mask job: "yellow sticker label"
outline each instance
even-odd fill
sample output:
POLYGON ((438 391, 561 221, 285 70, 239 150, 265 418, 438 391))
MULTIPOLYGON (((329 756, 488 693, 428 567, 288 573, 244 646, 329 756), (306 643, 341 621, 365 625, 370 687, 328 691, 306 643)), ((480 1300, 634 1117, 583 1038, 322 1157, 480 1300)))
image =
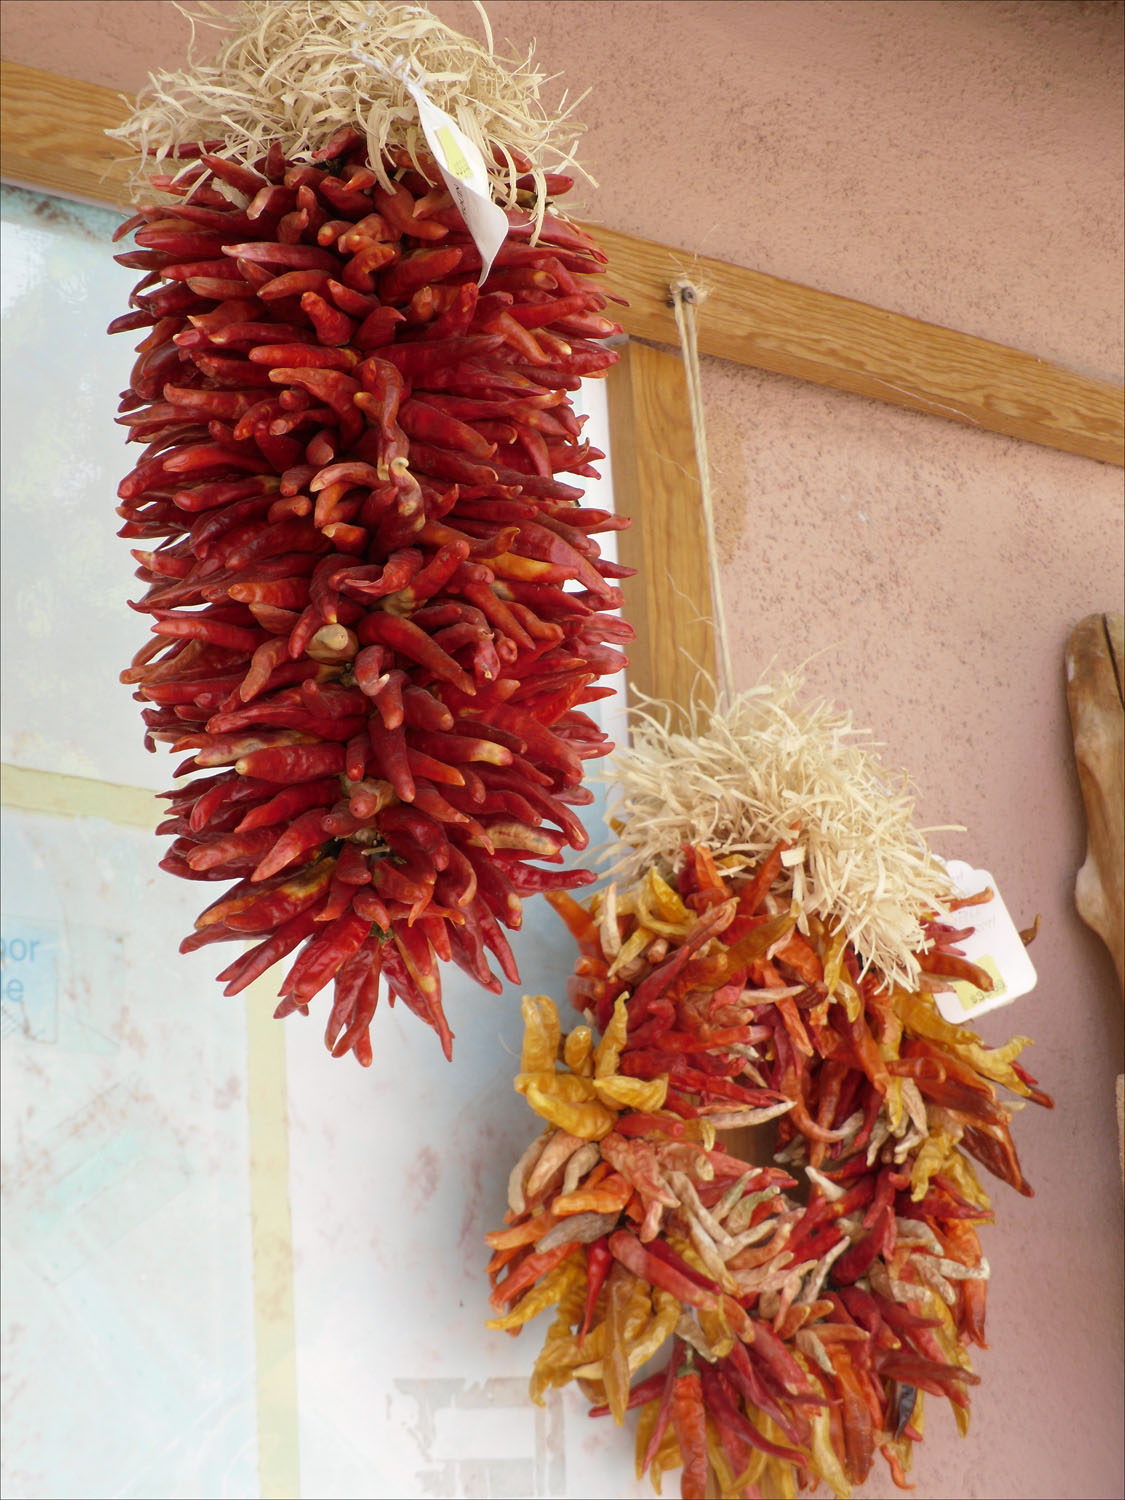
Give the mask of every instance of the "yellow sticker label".
POLYGON ((991 991, 985 991, 968 981, 955 981, 953 987, 964 1011, 969 1012, 986 1000, 994 1001, 1004 994, 1007 988, 996 963, 990 954, 973 960, 993 978, 994 986, 991 991))
POLYGON ((471 180, 472 170, 450 127, 444 125, 439 127, 436 133, 444 154, 446 167, 457 178, 464 181, 471 180))

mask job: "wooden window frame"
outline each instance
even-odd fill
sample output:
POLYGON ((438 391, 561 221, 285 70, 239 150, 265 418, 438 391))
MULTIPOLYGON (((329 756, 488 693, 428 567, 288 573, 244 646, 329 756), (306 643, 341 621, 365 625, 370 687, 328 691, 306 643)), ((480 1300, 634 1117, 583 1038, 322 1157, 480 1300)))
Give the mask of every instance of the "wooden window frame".
MULTIPOLYGON (((1071 371, 1019 350, 723 262, 690 256, 691 275, 709 291, 697 314, 700 353, 864 396, 1111 464, 1125 465, 1125 404, 1121 387, 1071 371)), ((678 356, 650 344, 678 345, 669 287, 684 270, 684 252, 599 226, 590 226, 611 258, 605 288, 628 303, 617 314, 629 338, 608 383, 616 504, 636 524, 620 536, 621 560, 639 571, 625 586, 625 608, 639 635, 631 654, 630 680, 645 693, 681 707, 700 691, 699 668, 715 676, 715 646, 708 561, 700 527, 683 523, 699 511, 699 482, 682 364, 678 356)), ((120 209, 128 202, 125 171, 104 131, 122 121, 127 97, 97 85, 5 61, 0 76, 0 178, 120 209)))

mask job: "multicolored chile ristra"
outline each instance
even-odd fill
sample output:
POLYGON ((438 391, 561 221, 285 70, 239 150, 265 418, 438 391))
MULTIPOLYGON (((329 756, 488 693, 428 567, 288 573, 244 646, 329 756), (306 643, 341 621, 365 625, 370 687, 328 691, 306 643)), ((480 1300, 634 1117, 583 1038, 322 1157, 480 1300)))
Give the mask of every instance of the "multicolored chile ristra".
POLYGON ((628 572, 602 557, 595 537, 628 523, 582 504, 583 490, 557 476, 597 474, 570 395, 616 360, 603 341, 617 331, 594 280, 606 259, 589 237, 552 210, 573 179, 546 173, 483 116, 475 122, 508 190, 508 234, 481 286, 481 256, 418 132, 416 108, 390 75, 351 58, 358 11, 368 52, 409 56, 421 77, 437 62, 455 86, 458 65, 501 114, 526 112, 529 85, 418 7, 248 4, 217 65, 154 87, 126 135, 177 168, 150 177, 163 202, 144 206, 120 228, 137 246, 116 259, 144 274, 112 332, 145 331, 118 419, 144 451, 117 490, 145 592, 133 607, 152 618, 152 636, 122 676, 145 705, 146 742, 187 752, 161 833, 174 837, 161 867, 191 880, 237 882, 202 913, 181 951, 220 941, 259 941, 218 976, 232 995, 294 951, 277 1014, 302 1011, 329 981, 335 985, 325 1042, 367 1064, 380 979, 450 1045, 438 965, 451 959, 488 989, 500 990, 488 953, 511 981, 519 977, 502 927, 518 928, 523 895, 587 883, 589 873, 536 867, 588 842, 574 808, 589 802, 582 763, 612 747, 582 707, 610 691, 596 683, 625 664, 618 578, 628 572), (294 118, 287 131, 268 123, 279 90, 294 118))
POLYGON ((597 1417, 638 1408, 637 1476, 682 1466, 681 1495, 725 1497, 791 1496, 822 1481, 840 1497, 868 1478, 878 1448, 901 1487, 922 1433, 924 1393, 948 1399, 963 1432, 968 1424, 971 1344, 984 1347, 987 1276, 977 1228, 995 1217, 970 1159, 1028 1195, 1009 1130, 1013 1107, 997 1097, 997 1085, 1043 1106, 1051 1103, 1016 1060, 1027 1038, 993 1049, 941 1018, 932 992, 968 974, 985 990, 993 982, 957 952, 966 930, 949 919, 979 898, 954 899, 868 753, 849 744, 850 722, 824 709, 801 713, 788 689, 743 700, 698 738, 646 731, 618 769, 624 789, 619 865, 624 877, 582 905, 563 892, 550 897, 580 947, 568 995, 587 1021, 563 1037, 553 1001, 524 1000, 525 1040, 516 1087, 548 1126, 511 1171, 505 1228, 490 1234, 493 1327, 515 1333, 544 1308, 556 1309, 531 1379, 532 1399, 576 1381, 597 1417), (722 1132, 769 1122, 774 1160, 754 1165, 718 1145, 722 1132), (652 816, 670 833, 690 824, 709 826, 715 844, 679 843, 649 864, 652 816), (865 839, 879 846, 880 878, 840 876, 849 848, 865 839), (865 938, 861 949, 839 917, 845 909, 865 938))

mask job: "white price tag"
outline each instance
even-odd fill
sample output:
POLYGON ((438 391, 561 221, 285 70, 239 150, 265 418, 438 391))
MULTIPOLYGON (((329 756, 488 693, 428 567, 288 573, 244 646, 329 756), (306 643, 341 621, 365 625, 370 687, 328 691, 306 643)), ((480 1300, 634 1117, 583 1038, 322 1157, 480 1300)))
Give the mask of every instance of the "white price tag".
POLYGON ((969 961, 985 970, 993 978, 993 990, 985 991, 968 981, 955 981, 952 989, 935 994, 935 1001, 943 1018, 953 1024, 963 1024, 1029 993, 1037 983, 1037 975, 1026 948, 989 872, 972 868, 968 863, 952 860, 946 864, 958 895, 975 895, 987 887, 993 891, 992 899, 983 905, 966 908, 952 919, 973 928, 972 934, 957 945, 969 961))
MULTIPOLYGON (((503 209, 492 200, 486 166, 478 147, 463 132, 452 117, 433 102, 405 60, 399 60, 392 73, 406 88, 416 103, 424 135, 448 189, 481 255, 482 263, 478 286, 482 285, 489 273, 494 259, 508 232, 509 224, 503 209)), ((354 47, 355 56, 385 71, 389 71, 374 59, 354 47)))

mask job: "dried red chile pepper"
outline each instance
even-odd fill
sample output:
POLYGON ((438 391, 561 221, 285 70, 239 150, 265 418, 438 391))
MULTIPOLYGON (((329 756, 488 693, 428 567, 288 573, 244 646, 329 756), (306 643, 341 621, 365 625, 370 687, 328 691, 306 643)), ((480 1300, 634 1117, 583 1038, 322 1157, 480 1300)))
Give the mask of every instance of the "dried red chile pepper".
POLYGON ((187 753, 160 832, 174 836, 161 867, 189 879, 237 882, 203 913, 181 949, 257 936, 258 944, 219 974, 230 995, 294 952, 277 1013, 302 1010, 329 981, 335 982, 326 1045, 370 1063, 369 1026, 381 980, 436 1031, 448 1056, 452 1038, 442 1010, 439 961, 453 961, 491 991, 501 989, 490 955, 510 980, 519 977, 502 927, 518 928, 522 895, 587 883, 588 872, 538 869, 588 842, 572 807, 589 803, 581 765, 611 748, 582 706, 608 693, 596 681, 625 665, 617 566, 601 557, 595 536, 626 523, 581 503, 583 491, 556 476, 597 474, 568 394, 617 358, 599 341, 618 331, 591 281, 606 259, 584 233, 547 212, 536 244, 529 215, 516 211, 490 276, 478 290, 480 256, 431 163, 391 150, 394 192, 379 188, 357 131, 343 130, 309 163, 289 163, 275 147, 251 169, 204 152, 181 176, 152 179, 181 202, 143 208, 121 228, 138 246, 117 259, 145 273, 111 332, 147 330, 119 411, 142 457, 119 487, 121 535, 134 539, 153 635, 122 676, 145 706, 146 741, 187 753))

